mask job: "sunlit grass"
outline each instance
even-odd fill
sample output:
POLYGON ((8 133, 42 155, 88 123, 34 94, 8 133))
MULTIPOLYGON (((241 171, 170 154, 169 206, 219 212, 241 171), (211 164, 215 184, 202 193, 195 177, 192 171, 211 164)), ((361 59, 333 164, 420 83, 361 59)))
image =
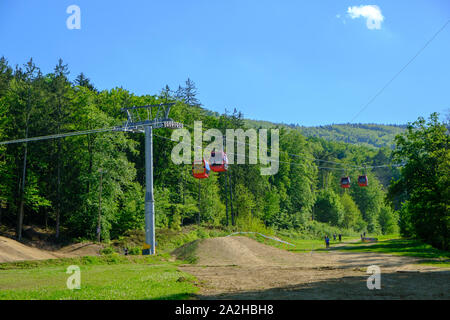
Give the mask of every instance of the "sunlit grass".
POLYGON ((330 239, 330 250, 326 248, 324 240, 315 239, 311 240, 292 237, 278 237, 282 240, 290 243, 295 246, 292 246, 271 240, 265 238, 257 235, 250 235, 248 236, 262 243, 286 250, 294 252, 304 253, 313 251, 328 252, 336 250, 341 250, 357 252, 369 252, 390 254, 424 258, 419 262, 422 264, 440 267, 450 267, 450 252, 439 250, 418 240, 406 239, 402 239, 399 234, 383 235, 374 235, 366 234, 366 237, 377 238, 377 243, 363 243, 359 237, 343 237, 341 242, 330 239))
POLYGON ((198 290, 194 285, 195 277, 177 270, 179 263, 171 262, 159 257, 123 257, 115 263, 106 263, 104 257, 100 257, 92 263, 85 263, 81 260, 75 261, 69 259, 49 260, 44 262, 15 264, 0 264, 3 268, 0 272, 0 299, 50 299, 54 300, 67 299, 80 299, 84 300, 107 299, 185 299, 198 290), (66 286, 67 278, 71 275, 66 273, 66 268, 74 262, 78 262, 81 270, 81 290, 69 290, 66 286))

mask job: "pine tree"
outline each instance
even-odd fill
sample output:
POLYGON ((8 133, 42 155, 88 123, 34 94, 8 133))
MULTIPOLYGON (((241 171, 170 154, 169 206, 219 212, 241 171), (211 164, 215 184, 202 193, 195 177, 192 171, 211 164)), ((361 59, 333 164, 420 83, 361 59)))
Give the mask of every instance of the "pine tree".
POLYGON ((74 84, 80 86, 85 87, 92 91, 96 91, 96 90, 94 86, 90 81, 90 79, 85 76, 83 72, 81 72, 76 78, 74 82, 74 84))
POLYGON ((186 86, 183 89, 182 94, 184 101, 184 103, 190 106, 197 106, 197 107, 201 106, 201 104, 197 97, 198 92, 194 82, 188 78, 185 83, 186 86))

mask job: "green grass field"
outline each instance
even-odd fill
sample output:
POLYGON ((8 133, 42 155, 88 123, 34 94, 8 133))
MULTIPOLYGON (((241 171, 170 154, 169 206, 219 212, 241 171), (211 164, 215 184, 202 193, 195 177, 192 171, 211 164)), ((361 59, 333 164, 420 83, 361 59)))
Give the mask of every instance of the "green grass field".
MULTIPOLYGON (((342 242, 330 240, 330 247, 338 250, 358 252, 372 252, 423 258, 423 260, 419 263, 440 267, 450 268, 450 252, 437 249, 418 240, 410 239, 403 239, 397 234, 389 235, 367 235, 367 237, 373 237, 378 239, 378 243, 363 243, 359 237, 343 237, 342 242), (336 245, 342 245, 337 248, 336 245)), ((251 238, 263 243, 294 252, 309 252, 313 251, 328 252, 325 248, 325 244, 323 240, 310 240, 282 237, 283 240, 295 245, 295 247, 284 244, 271 240, 269 240, 257 235, 250 235, 251 238)))
MULTIPOLYGON (((98 299, 112 300, 119 299, 186 299, 197 292, 196 279, 192 276, 178 270, 178 265, 186 262, 172 261, 169 252, 174 248, 192 240, 218 235, 216 231, 206 231, 202 229, 179 233, 176 236, 161 234, 171 240, 157 256, 124 256, 116 253, 100 256, 58 259, 37 261, 26 261, 0 264, 0 300, 23 299, 50 299, 54 300, 67 299, 83 299, 87 300, 98 299), (66 282, 69 276, 66 272, 69 265, 78 265, 81 270, 81 290, 69 290, 66 286, 66 282)), ((371 252, 410 256, 423 258, 422 263, 440 267, 450 267, 450 252, 442 251, 416 240, 402 239, 397 235, 376 236, 379 241, 371 244, 363 243, 356 237, 343 237, 342 242, 330 240, 331 250, 343 250, 357 252, 371 252), (336 247, 339 243, 344 246, 336 247)), ((296 237, 277 236, 282 240, 292 243, 295 247, 264 238, 258 235, 253 234, 248 236, 262 243, 294 252, 305 252, 316 251, 327 252, 324 241, 320 239, 302 239, 300 235, 296 237)))
POLYGON ((66 259, 0 264, 0 300, 25 299, 50 299, 55 300, 78 299, 86 300, 99 299, 115 300, 120 299, 185 299, 198 290, 194 284, 195 278, 176 269, 180 262, 170 262, 164 256, 150 257, 135 256, 135 257, 104 256, 100 257, 88 257, 72 259, 66 259), (69 265, 79 265, 81 272, 81 289, 69 290, 66 285, 67 280, 70 275, 65 272, 69 265))

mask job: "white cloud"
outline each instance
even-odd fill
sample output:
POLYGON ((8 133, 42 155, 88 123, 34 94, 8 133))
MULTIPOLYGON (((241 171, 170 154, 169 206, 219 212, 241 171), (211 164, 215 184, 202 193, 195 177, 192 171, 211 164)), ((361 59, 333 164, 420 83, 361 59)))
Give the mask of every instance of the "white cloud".
POLYGON ((363 5, 359 6, 353 6, 348 8, 347 12, 350 17, 354 19, 361 17, 366 18, 366 24, 368 29, 381 29, 381 23, 384 19, 384 18, 379 7, 375 5, 363 5))

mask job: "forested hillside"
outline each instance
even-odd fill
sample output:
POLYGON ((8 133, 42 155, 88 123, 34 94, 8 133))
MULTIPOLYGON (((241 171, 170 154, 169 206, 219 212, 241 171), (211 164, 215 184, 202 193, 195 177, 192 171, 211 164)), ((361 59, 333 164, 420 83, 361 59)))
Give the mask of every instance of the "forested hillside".
POLYGON ((308 137, 318 137, 330 141, 336 141, 361 145, 372 147, 386 147, 393 148, 395 136, 399 134, 404 133, 406 129, 406 125, 394 125, 372 124, 335 124, 309 127, 296 124, 275 124, 267 121, 251 120, 245 120, 246 124, 252 127, 268 128, 277 125, 298 130, 304 135, 308 137))
MULTIPOLYGON (((154 164, 156 220, 157 226, 178 229, 183 225, 200 222, 218 226, 232 225, 241 230, 261 226, 271 228, 304 230, 328 225, 356 232, 388 233, 397 231, 398 216, 390 206, 385 203, 385 190, 392 177, 398 176, 398 169, 388 167, 370 168, 391 163, 391 151, 387 148, 378 149, 315 137, 307 138, 300 131, 280 126, 280 149, 279 172, 272 176, 260 175, 259 165, 231 165, 227 173, 214 173, 208 179, 198 180, 191 175, 191 165, 175 165, 171 159, 171 150, 177 144, 170 140, 172 130, 157 129, 154 139, 154 164), (354 186, 345 192, 339 185, 341 176, 349 175, 354 183, 360 174, 368 174, 369 187, 354 186), (226 174, 230 176, 231 190, 227 187, 226 174)), ((62 234, 72 237, 96 238, 100 199, 101 195, 101 239, 115 238, 132 229, 142 229, 144 224, 144 134, 118 132, 105 132, 35 142, 0 145, 0 223, 16 227, 19 239, 22 224, 38 224, 54 229, 56 239, 62 234), (100 174, 103 186, 100 190, 100 174)), ((12 68, 4 57, 0 61, 0 141, 116 126, 122 124, 125 118, 120 108, 174 101, 170 117, 190 127, 194 121, 203 121, 203 128, 216 128, 225 133, 226 128, 247 128, 243 115, 235 109, 232 113, 217 115, 201 107, 196 95, 195 85, 190 79, 174 92, 167 86, 158 93, 138 96, 122 88, 98 91, 85 75, 80 74, 71 81, 68 67, 60 60, 52 72, 44 75, 32 60, 22 66, 12 68)))
POLYGON ((300 131, 307 136, 317 136, 332 141, 341 141, 349 143, 367 145, 377 147, 393 147, 395 136, 404 132, 406 128, 406 125, 392 125, 370 124, 334 124, 332 125, 314 127, 300 127, 300 131))

